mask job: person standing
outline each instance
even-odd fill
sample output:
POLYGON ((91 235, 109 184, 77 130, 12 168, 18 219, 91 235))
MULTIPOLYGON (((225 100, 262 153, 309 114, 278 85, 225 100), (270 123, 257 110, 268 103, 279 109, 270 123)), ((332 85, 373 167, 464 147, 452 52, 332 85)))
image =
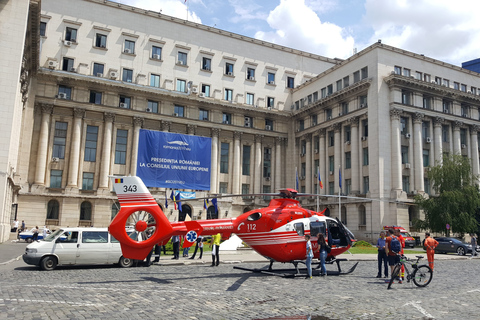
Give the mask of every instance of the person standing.
POLYGON ((472 233, 470 234, 471 238, 472 253, 471 258, 472 258, 477 255, 476 251, 477 243, 477 239, 475 234, 472 233))
MULTIPOLYGON (((401 249, 400 253, 403 257, 404 254, 405 240, 401 234, 401 233, 399 229, 395 229, 394 232, 395 236, 397 237, 400 242, 401 245, 401 249)), ((400 275, 402 280, 404 280, 404 277, 405 269, 403 264, 401 267, 401 273, 400 275)))
POLYGON ((211 244, 212 248, 212 263, 211 267, 220 265, 219 264, 219 250, 221 239, 221 234, 219 233, 215 234, 217 235, 212 235, 212 240, 211 244))
MULTIPOLYGON (((385 248, 387 255, 391 271, 391 275, 393 275, 393 271, 396 264, 400 262, 400 256, 399 254, 401 249, 401 245, 399 240, 398 238, 394 236, 394 231, 391 227, 388 231, 388 236, 386 239, 386 244, 385 248), (393 246, 392 242, 394 242, 393 246)), ((402 283, 401 278, 398 279, 398 280, 400 284, 402 283)))
POLYGON ((179 259, 179 255, 180 239, 178 235, 175 235, 173 236, 172 237, 173 253, 174 255, 172 259, 179 259))
POLYGON ((203 252, 203 238, 202 236, 198 236, 196 240, 196 244, 193 255, 188 259, 194 259, 196 255, 198 249, 200 248, 200 258, 198 259, 201 259, 203 252))
POLYGON ((38 232, 39 230, 37 225, 34 230, 32 232, 33 234, 32 241, 36 241, 38 238, 38 232))
POLYGON ((326 276, 327 274, 326 267, 325 265, 326 259, 331 250, 330 246, 327 244, 324 236, 323 233, 319 233, 317 237, 319 239, 317 240, 319 256, 321 265, 321 276, 326 276))
POLYGON ((42 237, 43 235, 43 239, 44 241, 47 236, 47 233, 48 229, 47 229, 46 225, 44 225, 43 230, 42 237))
POLYGON ((16 218, 14 221, 13 227, 11 231, 12 232, 17 232, 19 226, 19 222, 16 218))
POLYGON ((306 263, 307 271, 308 275, 307 275, 306 279, 311 279, 312 277, 312 272, 311 263, 313 256, 313 252, 311 243, 310 239, 310 235, 305 235, 306 245, 306 260, 305 265, 306 263))
POLYGON ((426 232, 425 235, 425 240, 424 244, 426 249, 428 262, 429 262, 429 265, 433 272, 434 266, 434 258, 435 248, 437 247, 438 243, 436 240, 431 237, 429 232, 426 232))
POLYGON ((26 227, 24 220, 22 220, 21 226, 21 230, 24 231, 26 227))
POLYGON ((380 237, 377 241, 378 254, 377 258, 378 262, 378 271, 377 278, 381 278, 382 271, 382 266, 383 264, 384 272, 384 277, 387 278, 388 276, 388 260, 385 248, 386 245, 385 232, 383 231, 380 232, 380 237))

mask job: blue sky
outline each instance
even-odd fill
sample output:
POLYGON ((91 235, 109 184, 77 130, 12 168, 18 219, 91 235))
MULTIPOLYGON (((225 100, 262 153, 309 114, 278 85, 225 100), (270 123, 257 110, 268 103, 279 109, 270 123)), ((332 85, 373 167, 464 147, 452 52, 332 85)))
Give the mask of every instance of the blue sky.
POLYGON ((424 55, 459 66, 465 61, 480 58, 480 24, 477 19, 480 14, 480 0, 462 0, 458 1, 444 0, 186 0, 114 0, 118 2, 154 11, 180 18, 255 38, 333 58, 346 58, 353 54, 354 47, 359 51, 380 39, 386 44, 424 55))

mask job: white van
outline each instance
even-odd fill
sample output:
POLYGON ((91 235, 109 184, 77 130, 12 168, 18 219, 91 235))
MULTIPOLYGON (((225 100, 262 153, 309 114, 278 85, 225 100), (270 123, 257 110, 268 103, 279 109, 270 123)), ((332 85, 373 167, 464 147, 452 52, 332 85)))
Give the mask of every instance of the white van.
POLYGON ((50 271, 55 269, 57 265, 99 264, 118 264, 122 267, 131 267, 134 261, 123 257, 119 241, 109 234, 107 228, 61 228, 46 237, 46 239, 29 244, 23 256, 24 263, 40 266, 41 269, 50 271))

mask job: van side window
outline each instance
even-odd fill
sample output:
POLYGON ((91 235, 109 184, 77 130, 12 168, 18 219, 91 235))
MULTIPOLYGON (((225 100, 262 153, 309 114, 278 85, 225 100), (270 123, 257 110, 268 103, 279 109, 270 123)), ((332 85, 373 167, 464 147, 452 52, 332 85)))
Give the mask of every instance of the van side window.
POLYGON ((82 235, 82 243, 108 243, 108 233, 106 230, 105 232, 101 231, 84 231, 82 235))
POLYGON ((296 223, 294 224, 294 228, 298 235, 300 236, 304 236, 304 226, 302 222, 298 223, 296 223))
POLYGON ((61 242, 72 243, 77 243, 78 237, 78 232, 76 231, 70 232, 66 231, 61 237, 60 235, 60 240, 61 242))

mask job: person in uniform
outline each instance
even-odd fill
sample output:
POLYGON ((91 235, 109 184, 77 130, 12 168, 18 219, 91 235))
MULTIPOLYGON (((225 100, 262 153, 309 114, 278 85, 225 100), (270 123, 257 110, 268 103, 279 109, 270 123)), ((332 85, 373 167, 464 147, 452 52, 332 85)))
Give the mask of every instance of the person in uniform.
POLYGON ((431 237, 429 232, 426 232, 425 235, 425 240, 424 244, 426 249, 428 262, 429 262, 429 265, 433 272, 434 266, 434 258, 435 248, 437 247, 438 243, 436 240, 431 237))

